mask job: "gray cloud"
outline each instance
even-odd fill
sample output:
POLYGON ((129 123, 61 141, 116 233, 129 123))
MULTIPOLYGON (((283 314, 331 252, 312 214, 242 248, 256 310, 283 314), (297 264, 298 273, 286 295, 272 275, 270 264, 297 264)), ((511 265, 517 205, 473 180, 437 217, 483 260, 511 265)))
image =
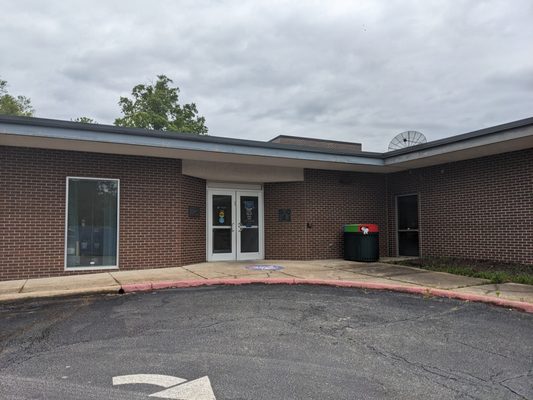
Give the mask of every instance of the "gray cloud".
POLYGON ((533 3, 527 0, 505 1, 360 1, 356 2, 206 1, 75 1, 69 2, 50 0, 46 2, 32 1, 3 2, 0 19, 0 76, 9 81, 11 92, 31 97, 39 117, 68 119, 83 115, 90 116, 103 123, 111 123, 119 114, 118 99, 138 83, 154 80, 157 74, 166 73, 181 88, 182 101, 195 103, 206 118, 211 134, 265 140, 282 133, 362 142, 366 150, 383 151, 394 134, 407 129, 421 130, 432 140, 533 115, 533 3))

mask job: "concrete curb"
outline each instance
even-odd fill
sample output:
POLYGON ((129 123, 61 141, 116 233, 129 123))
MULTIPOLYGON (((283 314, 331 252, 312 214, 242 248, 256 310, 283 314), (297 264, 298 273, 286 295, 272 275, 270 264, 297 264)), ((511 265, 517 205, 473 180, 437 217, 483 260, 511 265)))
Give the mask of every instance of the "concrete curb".
POLYGON ((92 288, 78 289, 58 290, 40 291, 16 293, 11 293, 3 295, 0 295, 0 302, 7 302, 23 300, 43 298, 60 297, 66 297, 80 295, 103 294, 115 294, 122 289, 119 285, 113 285, 115 286, 96 287, 92 288))
POLYGON ((121 285, 120 293, 128 293, 157 290, 157 289, 180 288, 220 285, 270 284, 299 285, 315 285, 356 288, 378 290, 384 290, 429 296, 448 298, 473 302, 480 302, 508 308, 516 309, 528 313, 533 313, 533 304, 531 303, 510 300, 481 295, 458 292, 448 290, 425 287, 377 283, 358 281, 345 281, 333 280, 286 278, 248 279, 243 278, 232 278, 228 279, 211 279, 151 282, 129 284, 121 285))

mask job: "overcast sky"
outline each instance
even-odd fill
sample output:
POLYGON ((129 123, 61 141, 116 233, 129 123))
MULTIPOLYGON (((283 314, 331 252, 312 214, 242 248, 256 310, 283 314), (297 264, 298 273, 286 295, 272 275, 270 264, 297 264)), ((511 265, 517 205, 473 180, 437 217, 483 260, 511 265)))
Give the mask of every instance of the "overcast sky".
POLYGON ((282 134, 361 142, 366 151, 384 151, 393 135, 406 130, 419 130, 432 140, 502 123, 533 116, 533 0, 469 1, 294 1, 134 1, 0 0, 0 77, 8 81, 10 93, 30 96, 38 117, 66 119, 89 115, 101 123, 112 123, 120 114, 118 98, 129 93, 134 85, 154 81, 157 74, 166 74, 181 88, 181 102, 195 102, 201 115, 205 115, 211 135, 263 140, 282 134))

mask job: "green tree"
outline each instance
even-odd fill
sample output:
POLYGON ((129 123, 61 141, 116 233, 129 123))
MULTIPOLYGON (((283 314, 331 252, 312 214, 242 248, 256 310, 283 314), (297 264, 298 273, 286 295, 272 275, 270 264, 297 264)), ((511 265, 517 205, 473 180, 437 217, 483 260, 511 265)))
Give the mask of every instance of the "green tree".
POLYGON ((98 122, 92 118, 83 116, 81 117, 79 117, 71 120, 74 122, 86 123, 91 124, 97 124, 98 122))
POLYGON ((31 100, 24 96, 14 96, 9 94, 7 90, 7 81, 1 80, 0 78, 0 114, 22 116, 33 116, 34 110, 31 104, 31 100))
POLYGON ((125 97, 121 97, 119 103, 122 110, 123 117, 115 120, 115 125, 119 126, 143 128, 156 130, 182 132, 203 135, 207 134, 208 130, 203 116, 199 116, 195 103, 181 105, 178 103, 179 97, 179 88, 169 86, 174 82, 165 75, 157 75, 157 83, 150 85, 139 84, 132 89, 131 98, 125 97))

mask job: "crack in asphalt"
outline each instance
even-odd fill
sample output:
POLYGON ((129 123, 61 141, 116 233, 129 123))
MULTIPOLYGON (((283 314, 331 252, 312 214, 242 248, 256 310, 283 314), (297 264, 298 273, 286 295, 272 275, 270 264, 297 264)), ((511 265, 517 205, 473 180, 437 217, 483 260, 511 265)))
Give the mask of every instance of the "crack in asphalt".
MULTIPOLYGON (((494 349, 470 343, 468 334, 451 337, 457 324, 448 326, 448 321, 460 321, 476 315, 481 306, 445 300, 428 300, 423 307, 407 310, 394 304, 393 312, 373 312, 375 305, 373 299, 387 298, 387 293, 370 294, 362 290, 360 297, 329 295, 331 289, 320 289, 321 296, 315 295, 317 289, 302 289, 302 293, 310 292, 309 297, 296 297, 292 288, 287 298, 281 300, 277 295, 282 289, 264 288, 249 301, 242 293, 254 293, 251 289, 210 289, 190 289, 178 297, 172 292, 124 297, 113 297, 109 303, 103 302, 97 307, 91 307, 95 300, 102 297, 85 298, 79 303, 58 302, 41 305, 42 314, 12 332, 2 336, 2 348, 0 352, 1 370, 25 363, 48 352, 54 360, 86 344, 99 348, 103 342, 112 342, 106 347, 123 345, 129 339, 135 339, 134 344, 145 343, 159 342, 175 337, 193 337, 188 332, 199 331, 202 340, 211 336, 206 331, 217 333, 217 339, 229 334, 232 340, 243 340, 247 346, 272 332, 274 344, 279 336, 298 335, 303 343, 308 339, 324 344, 327 351, 346 350, 341 363, 325 362, 322 368, 349 375, 352 360, 368 362, 375 358, 375 367, 392 373, 392 377, 372 377, 371 371, 363 369, 355 376, 368 380, 386 390, 395 379, 421 379, 424 385, 443 388, 456 398, 487 399, 487 393, 513 398, 528 399, 512 381, 530 377, 533 371, 521 355, 517 360, 522 368, 508 368, 507 373, 515 372, 511 377, 498 365, 500 361, 509 367, 515 358, 511 355, 500 354, 497 350, 510 348, 510 354, 514 353, 512 344, 494 349), (487 355, 499 357, 488 371, 439 360, 448 351, 447 347, 437 353, 435 359, 422 357, 425 353, 416 351, 403 354, 413 348, 415 342, 434 350, 434 345, 447 346, 458 354, 466 350, 469 354, 487 353, 479 359, 492 361, 487 355), (217 302, 208 296, 223 293, 229 307, 244 303, 241 313, 233 314, 226 307, 226 303, 217 302), (405 349, 400 345, 404 342, 390 343, 396 332, 408 332, 413 336, 405 349), (63 339, 60 334, 68 325, 69 333, 83 332, 63 339), (188 309, 205 309, 207 314, 189 314, 188 309), (196 296, 202 293, 206 300, 198 302, 196 296), (433 342, 424 340, 429 335, 433 338, 433 342), (105 329, 107 323, 116 329, 105 329), (183 323, 175 323, 179 318, 184 318, 183 323), (237 325, 241 330, 235 331, 237 325)), ((288 368, 297 364, 310 371, 321 368, 321 362, 306 354, 305 358, 284 359, 278 352, 279 362, 288 368)), ((246 363, 254 347, 238 354, 221 351, 219 357, 236 357, 246 363)), ((256 364, 265 365, 276 357, 262 357, 263 351, 253 355, 254 360, 266 360, 256 364)), ((414 303, 409 295, 394 295, 394 301, 405 300, 406 306, 414 303)), ((188 355, 189 360, 196 360, 202 354, 200 346, 188 355)), ((207 352, 199 364, 204 365, 217 352, 207 352)), ((0 313, 0 317, 13 314, 12 310, 0 313)))
POLYGON ((42 319, 33 322, 13 332, 5 342, 0 353, 0 357, 5 356, 4 351, 11 343, 20 339, 28 333, 30 337, 24 338, 24 342, 19 344, 19 348, 13 352, 11 358, 7 354, 7 363, 3 366, 0 365, 0 370, 6 369, 10 363, 17 365, 25 362, 35 357, 40 353, 48 350, 47 348, 39 349, 35 348, 39 345, 43 346, 55 326, 71 317, 81 309, 90 305, 91 301, 87 296, 77 306, 64 310, 65 309, 57 310, 52 308, 42 319), (37 328, 41 330, 32 334, 37 328), (26 357, 20 354, 28 354, 26 357))
POLYGON ((503 387, 509 391, 522 399, 528 400, 532 399, 531 398, 523 396, 523 395, 515 391, 515 390, 504 384, 499 384, 503 387))
POLYGON ((486 348, 481 348, 461 341, 456 339, 452 339, 450 340, 454 342, 478 351, 498 356, 504 358, 509 359, 510 357, 506 355, 498 353, 486 348))
MULTIPOLYGON (((374 346, 364 343, 363 344, 374 353, 388 360, 392 360, 406 364, 416 369, 420 369, 433 376, 466 384, 475 387, 480 384, 490 388, 499 385, 521 398, 524 398, 520 394, 502 383, 511 378, 498 382, 491 379, 486 379, 469 373, 465 371, 456 371, 445 369, 432 365, 408 360, 407 358, 396 353, 388 353, 374 346)), ((319 326, 317 331, 326 336, 338 339, 345 339, 359 345, 363 343, 348 335, 355 333, 359 334, 364 332, 407 322, 436 320, 441 319, 466 307, 466 304, 437 314, 425 314, 412 317, 389 321, 355 328, 350 324, 329 327, 319 326)), ((309 306, 296 322, 287 321, 276 318, 271 318, 295 326, 299 326, 311 316, 315 315, 323 309, 318 306, 309 306)), ((481 349, 477 347, 458 340, 453 340, 456 342, 467 347, 482 351, 505 358, 510 357, 485 349, 481 349)), ((444 387, 469 398, 477 399, 464 391, 457 389, 439 382, 444 387)), ((523 374, 515 377, 515 379, 528 375, 523 374)), ((330 315, 334 314, 329 310, 330 315)), ((501 370, 498 374, 504 373, 501 370)), ((307 326, 308 329, 312 327, 307 326)))

